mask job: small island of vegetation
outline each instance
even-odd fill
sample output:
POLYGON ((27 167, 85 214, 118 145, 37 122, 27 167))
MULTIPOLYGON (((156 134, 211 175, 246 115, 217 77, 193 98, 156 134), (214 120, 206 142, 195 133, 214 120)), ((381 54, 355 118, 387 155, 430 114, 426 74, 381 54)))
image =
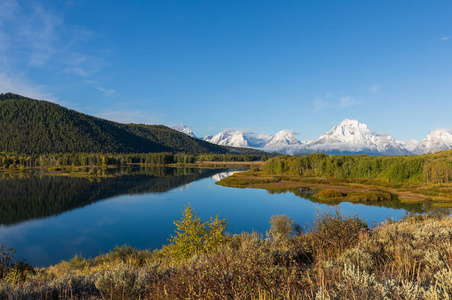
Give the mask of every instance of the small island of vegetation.
POLYGON ((438 206, 450 206, 452 202, 452 150, 419 156, 379 156, 357 155, 341 155, 335 156, 323 154, 312 154, 304 156, 280 156, 269 159, 262 168, 255 168, 245 172, 237 173, 216 183, 224 186, 245 188, 282 189, 309 188, 316 192, 314 196, 323 201, 337 202, 344 201, 356 202, 365 201, 381 201, 397 198, 405 202, 413 202, 431 200, 438 206))

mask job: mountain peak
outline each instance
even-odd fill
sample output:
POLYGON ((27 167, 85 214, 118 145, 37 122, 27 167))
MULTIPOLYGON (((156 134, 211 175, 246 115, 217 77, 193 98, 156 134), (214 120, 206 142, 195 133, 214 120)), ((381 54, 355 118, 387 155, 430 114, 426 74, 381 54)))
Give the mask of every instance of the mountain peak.
POLYGON ((311 152, 319 152, 360 153, 377 154, 398 155, 407 154, 406 150, 401 148, 391 136, 382 136, 371 131, 365 123, 360 123, 356 120, 345 119, 340 124, 333 127, 333 129, 328 132, 324 133, 317 139, 307 144, 304 150, 311 152))
POLYGON ((357 120, 349 119, 345 119, 339 124, 341 125, 335 126, 339 128, 344 132, 348 131, 349 132, 352 134, 357 131, 364 132, 370 132, 366 124, 358 122, 357 120))
POLYGON ((357 120, 351 119, 345 119, 339 124, 342 126, 358 126, 360 124, 357 120))
POLYGON ((421 141, 417 147, 413 150, 413 154, 419 154, 432 153, 444 150, 448 150, 452 149, 452 129, 438 129, 433 131, 425 138, 421 141))
POLYGON ((267 143, 265 147, 268 148, 278 147, 282 147, 294 145, 299 145, 302 143, 296 139, 293 135, 293 131, 289 130, 281 130, 273 136, 273 138, 267 143))
POLYGON ((196 137, 192 130, 184 124, 182 123, 178 126, 176 126, 172 128, 187 135, 191 137, 196 138, 196 137))

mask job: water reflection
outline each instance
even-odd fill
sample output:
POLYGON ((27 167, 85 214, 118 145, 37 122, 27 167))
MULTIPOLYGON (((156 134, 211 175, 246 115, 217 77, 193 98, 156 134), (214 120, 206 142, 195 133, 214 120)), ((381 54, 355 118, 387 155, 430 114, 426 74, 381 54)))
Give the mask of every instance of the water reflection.
POLYGON ((191 168, 123 168, 121 169, 93 169, 101 175, 114 175, 114 177, 87 177, 83 178, 60 176, 43 176, 22 174, 18 177, 7 173, 0 180, 0 224, 13 224, 29 220, 56 215, 97 202, 101 200, 125 194, 164 193, 178 187, 182 189, 192 182, 203 178, 210 177, 225 170, 219 170, 191 168))
MULTIPOLYGON (((358 205, 363 205, 368 206, 390 208, 400 210, 405 210, 409 214, 422 214, 429 213, 439 215, 449 215, 451 212, 450 208, 434 206, 432 201, 427 201, 412 203, 405 203, 401 201, 397 198, 393 198, 395 199, 384 201, 371 201, 349 202, 347 203, 358 205)), ((312 202, 332 206, 336 206, 342 202, 338 201, 322 201, 318 199, 313 196, 313 191, 308 188, 297 188, 293 189, 266 189, 269 194, 273 194, 290 193, 296 196, 301 198, 310 200, 312 202)))
MULTIPOLYGON (((104 178, 71 178, 59 176, 24 176, 20 178, 12 177, 0 179, 0 242, 16 249, 18 259, 24 258, 33 265, 45 266, 69 259, 76 254, 86 257, 92 257, 109 251, 118 245, 128 244, 139 249, 157 249, 168 243, 168 238, 175 232, 174 220, 180 219, 184 205, 191 204, 203 220, 207 220, 218 213, 220 217, 229 219, 228 232, 232 234, 255 231, 265 234, 269 227, 270 216, 278 214, 285 214, 301 225, 312 221, 314 216, 331 207, 331 203, 326 204, 314 199, 308 189, 280 190, 240 189, 223 187, 215 184, 217 180, 229 175, 231 170, 153 168, 139 169, 129 170, 116 170, 118 177, 104 178)), ((400 219, 408 212, 421 213, 437 209, 428 203, 405 204, 396 200, 387 202, 353 204, 344 202, 338 205, 344 215, 356 215, 370 223, 383 221, 388 218, 400 219)))

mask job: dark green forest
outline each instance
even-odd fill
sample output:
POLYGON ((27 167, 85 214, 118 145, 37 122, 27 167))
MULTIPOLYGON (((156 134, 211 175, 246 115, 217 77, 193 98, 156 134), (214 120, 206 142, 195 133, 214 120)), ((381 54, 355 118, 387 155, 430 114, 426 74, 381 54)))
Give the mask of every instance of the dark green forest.
POLYGON ((379 156, 357 155, 341 155, 335 156, 323 154, 312 154, 305 156, 280 156, 270 159, 264 166, 265 172, 269 174, 290 174, 308 177, 318 176, 323 177, 346 178, 361 178, 376 179, 384 181, 403 182, 447 183, 452 181, 452 150, 425 155, 417 156, 379 156))
POLYGON ((122 124, 87 115, 44 100, 36 100, 10 93, 0 94, 0 152, 27 154, 68 153, 139 153, 162 152, 198 154, 203 153, 227 153, 231 151, 224 147, 205 142, 191 137, 162 125, 122 124))

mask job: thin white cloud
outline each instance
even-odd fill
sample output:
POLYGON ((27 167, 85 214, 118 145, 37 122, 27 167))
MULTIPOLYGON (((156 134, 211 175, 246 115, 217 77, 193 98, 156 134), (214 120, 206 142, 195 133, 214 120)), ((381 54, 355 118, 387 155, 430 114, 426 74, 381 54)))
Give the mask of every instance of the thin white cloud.
POLYGON ((15 0, 2 0, 0 3, 0 16, 1 20, 7 20, 13 18, 15 15, 17 11, 18 7, 17 1, 15 0))
POLYGON ((38 67, 44 65, 58 50, 55 43, 59 36, 59 29, 62 28, 63 20, 56 15, 44 9, 39 5, 35 5, 29 13, 22 10, 17 19, 22 18, 20 19, 26 18, 24 21, 20 20, 20 26, 16 26, 15 40, 28 49, 29 53, 29 65, 38 67))
POLYGON ((35 85, 29 82, 21 76, 17 76, 13 77, 11 75, 4 73, 0 73, 0 93, 5 93, 9 92, 19 94, 28 97, 36 99, 44 99, 50 101, 56 101, 50 94, 45 91, 47 89, 43 86, 35 85))
MULTIPOLYGON (((26 1, 20 2, 13 0, 0 0, 0 71, 6 69, 15 70, 19 69, 25 70, 30 66, 34 68, 45 68, 50 67, 57 72, 73 74, 83 78, 92 77, 106 66, 104 54, 102 58, 97 54, 93 55, 87 51, 84 45, 95 38, 95 33, 79 26, 73 26, 64 22, 64 16, 46 8, 37 1, 26 1)), ((96 49, 97 53, 103 49, 96 49)), ((102 51, 108 55, 109 51, 102 51)))
POLYGON ((356 105, 359 103, 351 97, 343 97, 340 100, 340 104, 338 105, 342 108, 344 108, 356 105))
POLYGON ((117 93, 116 90, 112 89, 106 89, 102 87, 99 87, 98 90, 102 92, 104 95, 109 96, 115 95, 117 93))
POLYGON ((452 37, 452 36, 448 36, 444 37, 439 38, 441 39, 439 40, 444 41, 451 39, 452 37))
POLYGON ((81 67, 76 67, 74 68, 68 68, 67 67, 66 72, 75 74, 81 77, 89 77, 90 75, 90 73, 88 71, 81 67))
POLYGON ((161 116, 156 116, 144 111, 134 110, 122 110, 116 111, 110 110, 112 111, 106 111, 95 114, 98 117, 117 122, 122 123, 129 123, 150 124, 163 124, 161 116))
POLYGON ((97 89, 105 95, 110 96, 117 94, 116 90, 103 88, 106 84, 105 79, 99 80, 96 76, 108 65, 106 61, 110 50, 96 48, 96 53, 89 52, 90 47, 85 47, 86 44, 91 42, 97 38, 94 32, 80 26, 74 26, 65 22, 63 14, 49 9, 44 2, 37 1, 0 0, 0 93, 11 92, 38 99, 44 99, 59 102, 52 94, 50 86, 55 83, 39 84, 40 77, 32 77, 28 70, 36 70, 51 71, 56 74, 67 76, 73 76, 72 80, 79 80, 83 84, 87 84, 97 89))
POLYGON ((369 88, 370 93, 371 92, 374 93, 378 93, 381 89, 380 85, 375 85, 377 84, 373 85, 369 88))
POLYGON ((320 111, 326 109, 328 106, 328 102, 325 101, 320 99, 318 99, 313 101, 314 109, 316 111, 320 111))

